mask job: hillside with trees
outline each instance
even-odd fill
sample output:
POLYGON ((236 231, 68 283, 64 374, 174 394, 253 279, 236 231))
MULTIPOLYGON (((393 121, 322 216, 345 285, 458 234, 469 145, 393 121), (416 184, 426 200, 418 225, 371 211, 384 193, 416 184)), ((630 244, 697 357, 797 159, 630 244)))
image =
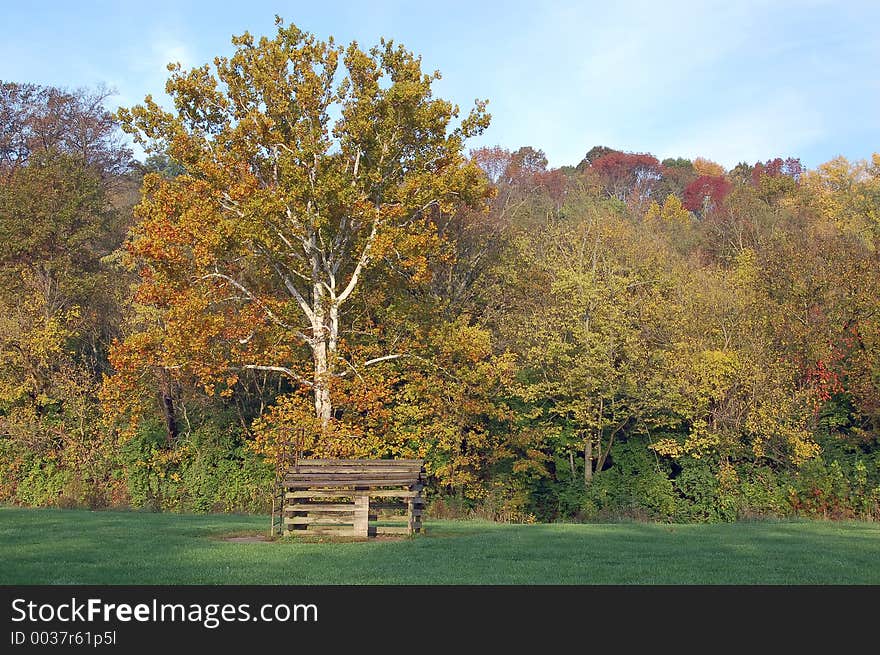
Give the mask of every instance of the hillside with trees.
POLYGON ((15 82, 0 82, 0 502, 37 506, 133 507, 169 511, 267 511, 276 453, 293 439, 303 456, 425 458, 433 514, 520 522, 617 519, 715 522, 757 517, 880 518, 880 153, 867 162, 837 158, 810 169, 791 153, 727 168, 707 158, 666 158, 597 144, 571 165, 551 169, 540 146, 471 148, 469 141, 491 125, 485 101, 463 109, 433 93, 439 74, 423 71, 420 57, 390 40, 369 49, 326 41, 280 21, 272 38, 235 37, 233 55, 191 70, 171 66, 169 109, 152 100, 113 112, 105 89, 72 91, 15 82), (135 160, 124 133, 147 152, 144 162, 135 160))

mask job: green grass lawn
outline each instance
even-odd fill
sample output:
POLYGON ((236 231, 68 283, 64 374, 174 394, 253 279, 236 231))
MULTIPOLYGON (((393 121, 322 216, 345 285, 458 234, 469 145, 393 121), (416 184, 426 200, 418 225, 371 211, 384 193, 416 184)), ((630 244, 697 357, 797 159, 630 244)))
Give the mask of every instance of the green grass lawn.
POLYGON ((30 510, 0 506, 0 584, 646 584, 880 584, 880 524, 789 521, 755 522, 716 525, 598 524, 507 525, 473 521, 434 521, 427 523, 428 535, 405 540, 343 543, 303 543, 288 539, 262 543, 234 543, 221 540, 223 535, 263 532, 269 517, 230 515, 187 515, 70 510, 30 510))

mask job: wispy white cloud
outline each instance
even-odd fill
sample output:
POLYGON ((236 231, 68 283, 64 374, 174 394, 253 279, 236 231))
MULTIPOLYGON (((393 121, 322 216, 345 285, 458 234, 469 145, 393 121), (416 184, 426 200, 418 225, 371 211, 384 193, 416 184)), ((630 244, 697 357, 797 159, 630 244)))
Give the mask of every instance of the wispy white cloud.
MULTIPOLYGON (((185 68, 199 64, 193 49, 184 38, 175 34, 163 32, 154 34, 146 43, 133 44, 125 53, 123 59, 114 70, 118 71, 109 81, 109 85, 117 91, 110 103, 111 107, 130 107, 142 103, 147 94, 152 95, 157 102, 164 105, 171 105, 170 99, 165 93, 165 84, 169 75, 167 64, 178 62, 185 68)), ((126 140, 134 152, 136 157, 142 159, 145 155, 143 148, 126 135, 126 140)))
POLYGON ((508 44, 506 56, 515 66, 495 65, 494 83, 498 118, 488 138, 519 134, 519 141, 547 149, 551 165, 575 164, 591 146, 601 144, 624 149, 647 150, 656 147, 654 130, 671 107, 680 112, 682 94, 712 78, 716 68, 745 47, 749 23, 756 20, 753 2, 732 3, 715 0, 703 3, 632 1, 602 4, 543 2, 529 31, 529 40, 508 44))
POLYGON ((193 66, 196 62, 193 53, 188 44, 179 38, 172 37, 168 35, 163 35, 151 41, 150 48, 151 57, 145 62, 145 67, 148 71, 159 67, 164 71, 169 63, 180 63, 185 67, 193 66))
POLYGON ((823 115, 809 103, 800 92, 786 89, 765 100, 745 106, 732 106, 722 114, 694 120, 692 128, 669 128, 674 133, 658 149, 658 156, 708 156, 729 168, 742 161, 750 163, 778 156, 796 156, 826 135, 823 115))
POLYGON ((541 23, 535 27, 537 41, 548 45, 556 59, 556 70, 548 69, 533 86, 530 107, 520 112, 520 125, 538 126, 543 137, 553 165, 575 163, 591 145, 601 144, 624 149, 673 155, 700 154, 727 163, 791 153, 822 138, 825 126, 817 89, 811 87, 790 52, 803 47, 798 33, 782 32, 787 13, 829 4, 826 0, 799 2, 750 0, 734 3, 718 0, 697 3, 674 0, 660 3, 643 0, 625 0, 603 6, 544 4, 541 23), (547 116, 553 116, 554 129, 547 125, 547 116), (780 89, 780 84, 791 84, 790 90, 780 89))
POLYGON ((415 6, 402 0, 377 0, 365 16, 362 3, 342 0, 325 3, 282 3, 259 0, 218 6, 216 2, 156 0, 156 10, 148 15, 121 2, 113 13, 87 3, 62 3, 50 14, 35 14, 22 3, 10 4, 8 22, 17 26, 0 45, 3 78, 67 86, 106 84, 119 90, 110 107, 138 104, 148 93, 165 105, 166 64, 175 60, 190 68, 232 51, 228 36, 248 29, 255 35, 272 33, 272 15, 277 12, 323 38, 332 33, 343 44, 354 38, 367 47, 384 34, 425 56, 425 67, 444 72, 436 92, 468 109, 474 98, 489 98, 493 124, 479 142, 513 148, 526 144, 545 150, 552 166, 576 163, 591 146, 599 144, 665 156, 703 155, 728 165, 786 154, 800 156, 811 166, 838 154, 861 158, 878 148, 880 87, 878 72, 880 3, 875 0, 700 0, 627 0, 574 2, 570 0, 496 0, 484 3, 462 0, 415 6))
POLYGON ((115 105, 129 107, 143 102, 145 95, 150 94, 160 105, 171 102, 164 91, 169 72, 166 67, 170 63, 180 62, 184 67, 190 67, 199 63, 192 48, 184 38, 176 34, 164 32, 156 33, 141 43, 133 44, 123 52, 122 60, 114 68, 114 73, 107 81, 118 93, 113 100, 115 105))
POLYGON ((578 41, 583 53, 577 68, 579 81, 592 92, 629 102, 635 99, 631 95, 635 90, 648 97, 655 93, 668 93, 674 84, 686 82, 692 75, 708 69, 743 46, 748 34, 747 26, 755 18, 744 3, 678 3, 637 2, 617 4, 598 21, 586 14, 581 24, 587 28, 578 41))

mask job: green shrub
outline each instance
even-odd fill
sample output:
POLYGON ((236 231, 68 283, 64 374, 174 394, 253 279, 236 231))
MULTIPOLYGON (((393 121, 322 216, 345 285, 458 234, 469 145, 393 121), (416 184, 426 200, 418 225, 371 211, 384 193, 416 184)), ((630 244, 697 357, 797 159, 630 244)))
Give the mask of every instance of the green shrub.
POLYGON ((57 506, 72 478, 71 472, 62 469, 53 461, 35 457, 17 486, 15 496, 17 502, 27 505, 40 507, 47 506, 57 506))
POLYGON ((132 506, 160 511, 174 511, 199 513, 216 512, 267 512, 270 506, 274 477, 273 467, 248 449, 238 430, 226 426, 208 423, 199 427, 171 448, 166 447, 164 429, 159 423, 147 423, 123 449, 130 498, 132 506))
POLYGON ((713 523, 733 520, 737 517, 728 498, 722 498, 722 492, 718 478, 710 463, 701 459, 688 459, 683 461, 681 470, 674 480, 674 485, 679 495, 677 506, 677 517, 681 520, 713 523))
POLYGON ((613 464, 610 468, 595 474, 582 508, 584 515, 588 517, 592 511, 597 518, 629 518, 649 520, 670 520, 675 517, 676 507, 675 491, 667 472, 640 440, 627 440, 615 445, 613 464))
POLYGON ((789 501, 793 510, 799 515, 815 518, 828 518, 833 519, 856 518, 872 520, 880 519, 880 485, 875 484, 869 472, 869 464, 876 461, 872 458, 851 458, 842 462, 838 460, 828 462, 823 458, 817 458, 808 462, 793 476, 789 492, 789 501))
POLYGON ((739 475, 737 514, 738 519, 749 519, 771 517, 782 517, 787 515, 792 511, 788 500, 786 480, 785 476, 777 473, 768 468, 756 468, 752 466, 744 466, 737 470, 739 475))

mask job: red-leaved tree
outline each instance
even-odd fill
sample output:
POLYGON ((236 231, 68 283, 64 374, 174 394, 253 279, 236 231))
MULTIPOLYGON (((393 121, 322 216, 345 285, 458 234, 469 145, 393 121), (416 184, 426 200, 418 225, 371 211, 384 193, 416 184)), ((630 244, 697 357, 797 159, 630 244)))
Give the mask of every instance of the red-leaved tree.
POLYGON ((762 177, 764 176, 773 178, 781 176, 787 176, 798 182, 803 172, 803 167, 799 159, 790 157, 784 160, 778 157, 762 164, 761 162, 756 163, 752 170, 752 182, 754 186, 759 186, 762 177))
POLYGON ((730 191, 732 187, 731 183, 723 176, 714 176, 702 175, 688 185, 683 192, 683 206, 690 211, 697 213, 703 213, 718 207, 730 191))
POLYGON ((598 176, 603 187, 608 196, 624 201, 633 193, 645 196, 649 195, 652 185, 661 179, 663 167, 655 157, 649 154, 641 153, 626 153, 614 151, 600 157, 590 164, 590 169, 598 176))

